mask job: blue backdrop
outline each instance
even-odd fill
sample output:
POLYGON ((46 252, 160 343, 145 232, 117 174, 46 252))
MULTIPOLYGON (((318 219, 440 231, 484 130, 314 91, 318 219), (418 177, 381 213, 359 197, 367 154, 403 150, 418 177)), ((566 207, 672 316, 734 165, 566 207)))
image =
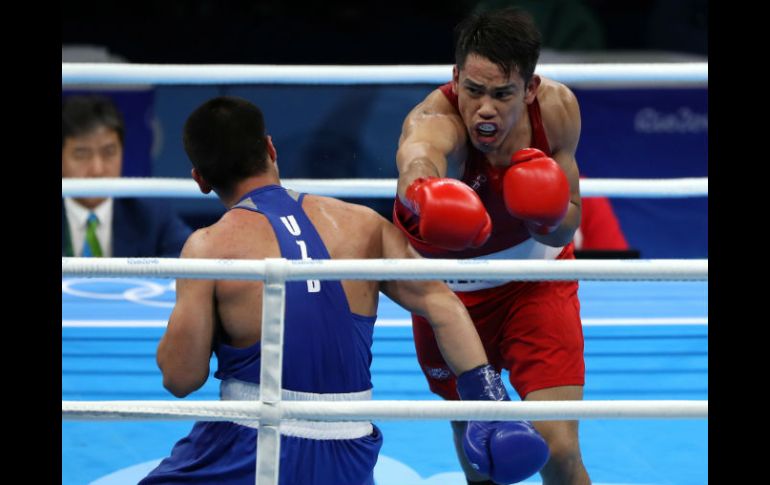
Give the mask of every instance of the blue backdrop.
MULTIPOLYGON (((247 98, 263 108, 269 132, 276 144, 281 177, 288 178, 392 178, 397 176, 394 159, 402 121, 411 108, 436 86, 429 85, 393 86, 263 86, 160 86, 143 90, 109 91, 126 114, 128 142, 123 174, 130 176, 189 177, 190 167, 182 148, 181 133, 185 119, 200 103, 216 95, 229 94, 247 98)), ((582 175, 595 178, 646 178, 701 177, 708 175, 708 92, 706 88, 596 89, 574 88, 580 104, 583 123, 577 158, 582 175)), ((613 199, 613 204, 628 241, 645 258, 706 258, 708 254, 708 200, 704 197, 685 199, 613 199)), ((222 209, 215 200, 175 200, 178 210, 184 215, 221 213, 222 209)), ((387 211, 390 201, 369 201, 378 210, 387 211)))

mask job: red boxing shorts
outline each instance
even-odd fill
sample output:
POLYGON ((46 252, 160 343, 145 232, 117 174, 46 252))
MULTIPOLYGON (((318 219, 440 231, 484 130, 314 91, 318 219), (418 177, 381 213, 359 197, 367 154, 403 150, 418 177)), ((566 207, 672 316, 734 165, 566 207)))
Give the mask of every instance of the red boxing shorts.
MULTIPOLYGON (((585 367, 583 352, 584 346, 579 301, 577 295, 578 285, 577 281, 537 282, 513 281, 498 287, 469 292, 456 292, 467 308, 482 341, 490 364, 498 370, 508 369, 511 384, 523 400, 531 391, 560 386, 584 385, 585 367)), ((418 360, 432 392, 448 400, 458 400, 455 377, 441 355, 430 324, 423 318, 413 314, 413 331, 418 360)))

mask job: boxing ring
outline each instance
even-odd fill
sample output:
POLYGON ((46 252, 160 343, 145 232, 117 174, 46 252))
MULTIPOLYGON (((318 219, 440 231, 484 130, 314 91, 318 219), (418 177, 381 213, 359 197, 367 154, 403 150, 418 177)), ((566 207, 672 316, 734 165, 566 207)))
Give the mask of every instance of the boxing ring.
MULTIPOLYGON (((204 415, 211 419, 261 418, 273 426, 280 415, 322 420, 343 406, 308 409, 274 399, 269 404, 210 403, 218 398, 218 385, 213 379, 187 399, 163 405, 171 396, 163 390, 153 354, 174 301, 173 277, 266 279, 266 307, 280 308, 282 282, 289 279, 345 279, 376 275, 377 279, 421 279, 452 276, 480 278, 503 275, 518 279, 580 279, 581 312, 584 322, 586 366, 585 402, 577 403, 447 403, 430 394, 415 358, 407 313, 382 296, 374 337, 372 373, 375 400, 358 408, 343 402, 346 419, 374 418, 386 438, 374 476, 378 484, 464 484, 454 453, 448 419, 475 416, 540 419, 580 417, 583 458, 595 484, 701 484, 707 482, 708 309, 707 260, 624 261, 514 262, 479 264, 420 261, 334 261, 292 262, 273 260, 248 262, 141 259, 101 259, 62 258, 62 483, 136 483, 189 429, 192 420, 204 415), (422 401, 408 406, 394 406, 393 401, 422 401)), ((650 188, 659 182, 640 181, 641 185, 613 187, 593 179, 595 195, 681 197, 708 195, 706 180, 669 180, 670 187, 650 188)), ((154 195, 187 193, 188 181, 170 181, 180 190, 108 186, 99 181, 63 180, 63 195, 154 195)), ((260 441, 258 484, 274 479, 275 462, 261 450, 274 451, 260 441)), ((264 319, 264 340, 280 339, 280 321, 264 319)), ((309 181, 283 181, 285 186, 318 193, 309 181)), ((385 181, 382 196, 393 197, 395 182, 385 181)), ((271 401, 270 391, 266 388, 262 398, 271 401)), ((67 77, 63 64, 63 83, 73 80, 67 77)))

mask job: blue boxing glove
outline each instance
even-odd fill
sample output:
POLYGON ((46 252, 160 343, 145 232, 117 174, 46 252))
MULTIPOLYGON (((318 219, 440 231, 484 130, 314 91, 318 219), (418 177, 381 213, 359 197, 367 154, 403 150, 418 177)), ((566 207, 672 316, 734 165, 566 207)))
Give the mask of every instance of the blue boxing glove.
MULTIPOLYGON (((481 473, 487 475, 496 483, 503 484, 517 483, 537 473, 545 464, 549 456, 548 445, 529 421, 469 421, 463 439, 463 447, 466 455, 472 466, 481 473)), ((457 389, 461 400, 511 401, 499 375, 489 364, 472 369, 457 377, 457 389)))

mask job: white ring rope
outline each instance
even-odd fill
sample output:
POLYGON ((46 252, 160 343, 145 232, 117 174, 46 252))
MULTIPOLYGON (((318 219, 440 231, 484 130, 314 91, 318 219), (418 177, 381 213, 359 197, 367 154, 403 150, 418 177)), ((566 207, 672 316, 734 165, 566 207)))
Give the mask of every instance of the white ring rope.
MULTIPOLYGON (((207 196, 201 193, 195 181, 179 178, 62 178, 62 195, 66 197, 90 197, 99 196, 130 197, 166 197, 191 198, 216 197, 213 192, 207 196)), ((670 198, 708 196, 708 177, 694 177, 690 178, 658 179, 582 179, 580 183, 581 197, 603 196, 621 198, 670 198)), ((283 179, 282 184, 289 189, 318 195, 338 197, 391 198, 395 196, 397 179, 283 179)))
POLYGON ((669 281, 708 281, 708 259, 616 260, 503 260, 403 259, 287 260, 280 258, 260 260, 145 258, 84 258, 62 257, 62 276, 101 277, 131 276, 165 278, 263 280, 269 277, 268 265, 277 262, 285 273, 281 276, 289 281, 320 279, 327 280, 417 280, 452 279, 543 281, 592 280, 633 281, 646 280, 669 281))
MULTIPOLYGON (((261 343, 262 361, 278 364, 261 368, 261 401, 238 403, 253 414, 238 417, 226 416, 225 421, 258 420, 260 427, 257 446, 256 485, 274 485, 278 483, 278 467, 280 452, 280 424, 282 419, 296 419, 303 416, 323 420, 422 419, 512 419, 553 420, 597 418, 632 418, 637 417, 708 418, 707 401, 676 402, 670 401, 631 403, 589 401, 513 403, 376 401, 372 402, 301 403, 281 400, 283 311, 274 312, 274 318, 264 318, 270 302, 270 308, 283 308, 285 281, 315 279, 433 279, 443 277, 489 279, 557 279, 564 280, 587 279, 708 279, 708 260, 598 260, 539 261, 415 260, 336 260, 300 261, 275 258, 260 260, 203 260, 164 258, 62 258, 62 275, 106 276, 115 274, 137 276, 212 278, 264 279, 263 336, 261 343)), ((128 407, 114 412, 88 406, 110 406, 109 402, 74 403, 62 401, 62 419, 104 419, 108 416, 129 419, 147 417, 147 402, 136 401, 125 403, 128 407)), ((211 417, 223 406, 233 406, 232 402, 185 402, 184 419, 218 420, 211 417), (203 418, 189 411, 189 406, 206 405, 203 418)), ((169 408, 159 411, 165 421, 181 403, 172 401, 169 408)), ((163 405, 156 401, 148 405, 163 405)))
MULTIPOLYGON (((148 401, 84 403, 62 401, 62 419, 168 419, 183 410, 183 419, 221 420, 212 418, 223 409, 240 413, 238 417, 226 416, 224 420, 257 419, 262 425, 257 449, 256 484, 277 484, 280 443, 279 425, 282 419, 312 418, 318 420, 424 419, 559 419, 669 417, 674 418, 708 418, 708 401, 596 401, 499 403, 495 402, 444 402, 398 401, 306 403, 280 401, 283 313, 278 311, 274 321, 267 321, 262 347, 263 359, 279 364, 273 369, 262 368, 262 402, 168 402, 148 401)), ((275 298, 282 306, 284 281, 315 279, 433 279, 440 278, 546 280, 608 279, 613 280, 708 280, 708 260, 521 261, 409 260, 288 261, 284 259, 249 260, 184 260, 156 258, 102 259, 62 258, 62 275, 109 276, 121 275, 179 278, 219 278, 265 280, 265 294, 275 286, 275 298)), ((62 63, 62 85, 211 84, 301 84, 307 85, 390 84, 442 84, 451 78, 451 66, 295 66, 80 64, 62 63)), ((677 64, 540 64, 537 73, 571 85, 600 86, 708 87, 708 63, 681 63, 677 64)), ((707 195, 707 178, 655 181, 598 179, 581 181, 583 196, 601 195, 612 196, 612 190, 620 190, 618 197, 674 197, 707 195), (588 186, 597 186, 595 195, 588 186), (694 188, 698 192, 681 194, 694 188)), ((338 196, 391 197, 395 194, 395 180, 376 180, 377 190, 357 179, 345 185, 337 181, 285 181, 286 186, 295 190, 338 196), (322 183, 329 184, 327 194, 318 189, 322 183)), ((67 192, 76 181, 62 179, 63 195, 158 196, 176 189, 188 197, 200 197, 192 181, 148 193, 115 193, 135 181, 145 191, 149 184, 147 179, 136 181, 120 180, 120 185, 112 187, 104 180, 83 181, 109 193, 89 194, 67 192)))
MULTIPOLYGON (((610 419, 661 418, 674 419, 690 418, 697 419, 708 418, 708 400, 685 401, 681 400, 596 401, 524 401, 520 402, 478 401, 411 401, 379 400, 375 401, 356 401, 316 402, 282 401, 277 405, 281 419, 298 419, 322 421, 419 420, 521 420, 610 419)), ((183 420, 224 421, 260 419, 263 403, 255 401, 62 401, 62 419, 71 420, 183 420)))
MULTIPOLYGON (((382 84, 443 84, 452 78, 452 65, 382 65, 378 66, 300 65, 204 65, 87 63, 66 63, 62 62, 62 84, 107 84, 111 85, 142 84, 198 85, 213 84, 273 84, 328 85, 382 84)), ((641 86, 708 86, 708 62, 687 62, 682 63, 622 63, 540 64, 537 68, 537 73, 569 85, 606 86, 626 85, 641 86)))

